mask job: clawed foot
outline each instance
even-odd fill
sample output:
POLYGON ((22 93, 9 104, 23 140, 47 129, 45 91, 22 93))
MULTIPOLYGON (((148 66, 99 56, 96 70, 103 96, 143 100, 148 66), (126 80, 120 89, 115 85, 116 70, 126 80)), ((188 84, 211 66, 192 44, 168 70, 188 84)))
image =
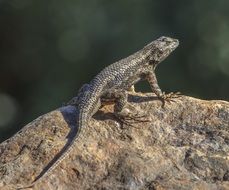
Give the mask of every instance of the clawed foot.
POLYGON ((169 102, 175 102, 175 98, 177 98, 181 97, 181 93, 179 92, 175 92, 177 93, 172 92, 167 94, 166 95, 164 91, 161 96, 159 98, 162 102, 162 107, 164 107, 166 101, 169 102))
POLYGON ((124 124, 128 125, 133 126, 134 123, 149 122, 150 122, 150 119, 147 119, 147 115, 131 114, 124 114, 116 113, 115 116, 122 124, 124 124))

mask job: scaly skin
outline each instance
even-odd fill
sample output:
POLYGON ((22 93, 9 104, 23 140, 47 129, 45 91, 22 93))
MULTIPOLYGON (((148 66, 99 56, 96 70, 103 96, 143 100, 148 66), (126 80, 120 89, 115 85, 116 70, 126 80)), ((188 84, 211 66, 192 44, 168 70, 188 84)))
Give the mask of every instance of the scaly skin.
POLYGON ((108 100, 115 102, 115 112, 118 116, 122 116, 122 111, 124 107, 127 102, 127 92, 129 89, 133 89, 133 85, 142 80, 147 80, 149 83, 153 92, 162 100, 165 100, 167 98, 171 98, 174 94, 165 95, 161 90, 158 85, 155 73, 155 69, 157 65, 165 59, 179 44, 178 40, 167 37, 161 37, 156 40, 152 42, 147 45, 142 49, 126 58, 112 64, 102 70, 89 84, 85 84, 79 91, 78 96, 72 99, 67 105, 76 105, 78 109, 77 121, 78 129, 77 133, 68 146, 65 151, 48 169, 42 171, 38 177, 34 180, 30 186, 21 188, 22 189, 34 186, 35 184, 43 179, 61 163, 68 155, 75 146, 82 127, 86 127, 90 119, 98 110, 102 104, 108 100))

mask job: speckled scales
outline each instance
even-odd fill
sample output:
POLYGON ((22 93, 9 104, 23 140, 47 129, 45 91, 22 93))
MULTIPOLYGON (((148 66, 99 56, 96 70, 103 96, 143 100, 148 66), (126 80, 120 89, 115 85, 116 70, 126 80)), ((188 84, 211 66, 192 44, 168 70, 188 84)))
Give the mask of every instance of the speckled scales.
POLYGON ((150 84, 152 91, 154 91, 158 97, 163 97, 163 94, 158 86, 154 70, 158 64, 166 58, 179 44, 178 40, 167 37, 161 37, 156 40, 152 42, 147 45, 142 49, 126 58, 112 64, 105 68, 88 84, 84 85, 79 92, 78 97, 76 97, 68 103, 68 104, 77 106, 79 111, 77 116, 78 126, 78 132, 72 140, 68 147, 62 155, 58 158, 56 162, 47 169, 41 172, 40 174, 29 187, 33 186, 42 179, 46 176, 58 166, 66 157, 71 151, 74 146, 77 142, 78 137, 82 128, 87 126, 88 122, 93 115, 93 114, 97 112, 101 104, 101 97, 105 98, 108 93, 110 97, 119 98, 116 102, 116 110, 121 111, 124 105, 127 98, 125 93, 129 88, 140 80, 147 80, 150 84), (114 93, 119 93, 116 97, 114 93))

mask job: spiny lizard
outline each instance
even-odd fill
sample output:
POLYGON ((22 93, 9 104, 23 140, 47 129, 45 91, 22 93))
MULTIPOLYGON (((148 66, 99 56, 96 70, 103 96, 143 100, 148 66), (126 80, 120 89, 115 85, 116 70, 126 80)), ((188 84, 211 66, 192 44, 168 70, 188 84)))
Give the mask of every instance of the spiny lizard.
POLYGON ((34 186, 35 184, 46 176, 63 161, 75 146, 82 127, 86 127, 91 117, 98 111, 101 106, 106 100, 110 100, 114 101, 115 105, 114 110, 118 117, 123 117, 122 111, 124 107, 127 102, 127 91, 133 87, 138 81, 143 80, 147 80, 149 83, 153 92, 163 101, 169 98, 173 97, 174 93, 167 94, 163 93, 159 87, 156 79, 155 70, 156 66, 166 58, 179 44, 178 39, 173 39, 169 37, 161 37, 156 40, 151 42, 142 49, 126 58, 116 62, 103 69, 89 84, 85 84, 79 91, 78 96, 72 99, 67 105, 74 105, 78 107, 77 121, 78 129, 77 133, 63 154, 58 158, 54 164, 50 166, 47 170, 43 172, 33 181, 31 185, 27 187, 23 187, 23 189, 34 186))

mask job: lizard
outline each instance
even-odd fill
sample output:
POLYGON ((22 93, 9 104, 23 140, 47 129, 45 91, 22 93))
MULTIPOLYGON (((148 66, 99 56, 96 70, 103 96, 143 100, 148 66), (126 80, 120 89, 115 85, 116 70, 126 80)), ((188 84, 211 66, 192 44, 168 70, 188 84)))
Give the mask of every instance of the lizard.
POLYGON ((136 83, 141 80, 147 80, 152 90, 160 100, 164 101, 173 97, 177 94, 173 93, 166 94, 162 92, 158 84, 157 79, 155 74, 155 70, 159 63, 163 61, 180 43, 177 39, 162 36, 143 47, 142 49, 131 55, 104 68, 100 73, 96 75, 90 83, 83 85, 79 91, 77 96, 71 99, 67 104, 77 106, 78 110, 77 116, 77 124, 78 130, 65 150, 49 168, 45 171, 41 172, 29 186, 21 188, 22 189, 33 187, 36 183, 40 181, 58 166, 69 154, 76 144, 82 128, 86 127, 91 117, 96 113, 106 100, 110 100, 114 102, 114 113, 119 117, 123 119, 129 116, 122 112, 127 102, 128 90, 132 89, 133 90, 136 83))

